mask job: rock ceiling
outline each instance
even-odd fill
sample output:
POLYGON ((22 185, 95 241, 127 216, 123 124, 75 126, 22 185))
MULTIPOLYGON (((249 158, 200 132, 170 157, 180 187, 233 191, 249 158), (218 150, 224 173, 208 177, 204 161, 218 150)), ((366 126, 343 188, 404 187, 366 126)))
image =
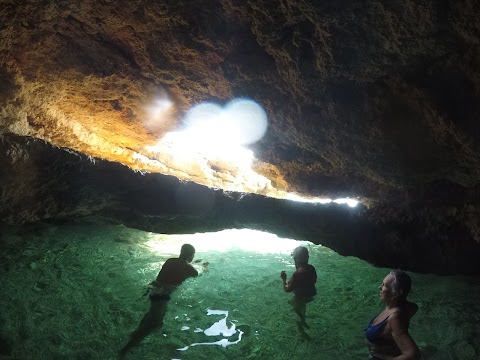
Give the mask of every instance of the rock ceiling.
MULTIPOLYGON (((202 182, 194 170, 159 167, 139 161, 134 155, 152 156, 144 149, 181 125, 182 114, 198 102, 212 101, 222 104, 235 97, 251 97, 266 109, 270 123, 265 137, 252 146, 257 162, 256 171, 270 179, 276 187, 318 196, 332 194, 375 198, 391 190, 413 188, 441 180, 469 187, 479 183, 479 109, 480 23, 477 18, 480 8, 476 1, 390 1, 326 1, 321 3, 302 1, 139 1, 1 1, 1 92, 2 130, 44 139, 55 145, 74 149, 95 156, 124 163, 137 169, 175 173, 180 177, 202 182), (153 119, 148 110, 157 99, 167 95, 174 105, 159 119, 153 119)), ((213 185, 221 185, 221 180, 209 179, 213 185)))
POLYGON ((380 213, 390 221, 412 204, 417 208, 413 218, 431 219, 436 207, 442 207, 442 219, 453 211, 467 230, 468 238, 480 241, 480 231, 477 225, 480 173, 480 2, 473 0, 454 1, 412 0, 377 1, 229 0, 207 1, 85 0, 80 2, 57 0, 0 0, 0 132, 42 139, 55 146, 72 149, 90 156, 122 163, 136 170, 174 175, 178 178, 229 190, 240 190, 278 197, 286 191, 314 197, 357 197, 378 213, 368 215, 378 220, 380 213), (178 162, 175 153, 152 154, 149 149, 170 133, 182 129, 185 114, 195 105, 207 101, 223 106, 235 97, 255 100, 266 112, 269 125, 264 136, 249 147, 256 157, 251 168, 258 178, 249 178, 233 163, 203 158, 196 164, 178 162), (168 102, 161 112, 153 115, 151 109, 161 101, 168 102))

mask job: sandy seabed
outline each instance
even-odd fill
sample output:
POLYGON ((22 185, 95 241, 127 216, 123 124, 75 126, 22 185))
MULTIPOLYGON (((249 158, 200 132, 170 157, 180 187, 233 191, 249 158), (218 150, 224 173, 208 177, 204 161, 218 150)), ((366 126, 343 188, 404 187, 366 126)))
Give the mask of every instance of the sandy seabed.
MULTIPOLYGON (((198 278, 187 280, 172 296, 163 328, 147 338, 141 345, 131 351, 129 359, 168 359, 197 360, 264 359, 287 360, 333 359, 364 360, 368 357, 363 331, 370 320, 382 309, 378 296, 378 286, 390 269, 377 268, 354 257, 343 257, 328 248, 305 243, 310 248, 311 262, 318 271, 317 297, 307 308, 308 338, 299 332, 294 314, 287 302, 291 295, 283 292, 279 275, 282 269, 290 276, 294 269, 290 253, 299 241, 257 237, 254 232, 225 232, 197 235, 159 235, 119 226, 78 224, 39 224, 22 227, 2 228, 0 265, 0 359, 36 360, 75 359, 115 359, 117 352, 137 325, 148 307, 148 298, 143 296, 145 285, 152 281, 167 258, 178 254, 181 244, 189 242, 197 248, 196 259, 209 262, 209 271, 198 278), (207 336, 204 331, 225 319, 229 334, 207 336), (219 314, 208 315, 208 310, 219 310, 219 314), (230 244, 231 238, 236 238, 238 243, 230 244)), ((422 349, 423 359, 480 360, 480 279, 471 277, 426 275, 412 273, 413 291, 410 297, 421 308, 410 324, 411 334, 422 349)))

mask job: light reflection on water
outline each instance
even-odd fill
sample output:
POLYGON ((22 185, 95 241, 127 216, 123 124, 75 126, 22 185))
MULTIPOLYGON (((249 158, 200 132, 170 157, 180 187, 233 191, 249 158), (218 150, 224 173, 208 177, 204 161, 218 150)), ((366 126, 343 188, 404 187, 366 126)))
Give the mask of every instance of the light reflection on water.
MULTIPOLYGON (((230 322, 232 326, 228 327, 226 323, 227 317, 228 319, 229 312, 225 310, 213 310, 207 309, 207 315, 224 315, 224 317, 211 325, 210 327, 204 330, 197 328, 193 331, 197 333, 202 332, 207 336, 217 336, 221 335, 225 337, 215 342, 207 342, 193 343, 177 350, 181 351, 185 351, 189 348, 194 346, 205 345, 215 345, 224 347, 224 348, 230 345, 238 344, 241 340, 243 333, 243 331, 236 329, 234 322, 230 322), (230 341, 228 338, 237 333, 238 331, 238 339, 234 341, 230 341)), ((181 330, 188 330, 191 328, 187 326, 182 326, 181 330)))

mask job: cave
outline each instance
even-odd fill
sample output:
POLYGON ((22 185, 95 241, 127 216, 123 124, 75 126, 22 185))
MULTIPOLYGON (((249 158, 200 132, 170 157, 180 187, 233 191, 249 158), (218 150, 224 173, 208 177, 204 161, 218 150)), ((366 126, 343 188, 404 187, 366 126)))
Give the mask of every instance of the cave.
POLYGON ((480 4, 472 0, 312 1, 277 0, 145 1, 2 0, 0 6, 0 274, 2 281, 0 325, 0 359, 112 359, 148 306, 143 286, 154 278, 167 258, 178 255, 181 243, 195 243, 198 259, 209 261, 209 273, 188 281, 174 293, 164 326, 130 354, 130 358, 201 359, 310 359, 364 359, 368 354, 361 330, 379 308, 377 287, 392 268, 408 271, 414 283, 411 298, 420 306, 409 327, 424 359, 480 359, 480 308, 476 301, 480 294, 480 50, 480 4), (294 270, 290 252, 300 243, 307 247, 318 273, 318 299, 308 306, 309 334, 299 333, 281 286, 280 270, 294 270), (214 338, 200 339, 203 330, 220 320, 229 328, 214 338), (153 238, 164 244, 179 239, 170 249, 154 250, 147 245, 153 238))

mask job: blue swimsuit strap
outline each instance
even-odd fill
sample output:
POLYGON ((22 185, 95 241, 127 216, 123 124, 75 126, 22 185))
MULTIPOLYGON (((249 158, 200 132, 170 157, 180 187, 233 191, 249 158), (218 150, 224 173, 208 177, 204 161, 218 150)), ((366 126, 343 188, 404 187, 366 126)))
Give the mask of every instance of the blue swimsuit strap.
POLYGON ((379 314, 373 318, 372 319, 369 324, 365 332, 367 339, 371 342, 373 342, 376 338, 378 334, 378 331, 384 326, 391 314, 389 315, 383 320, 380 323, 373 325, 372 324, 374 321, 380 314, 379 314))
POLYGON ((378 314, 378 315, 373 318, 372 319, 369 324, 369 327, 377 327, 381 324, 384 324, 392 314, 390 314, 383 320, 377 324, 373 325, 371 324, 375 321, 374 320, 378 318, 378 317, 381 313, 378 314))

